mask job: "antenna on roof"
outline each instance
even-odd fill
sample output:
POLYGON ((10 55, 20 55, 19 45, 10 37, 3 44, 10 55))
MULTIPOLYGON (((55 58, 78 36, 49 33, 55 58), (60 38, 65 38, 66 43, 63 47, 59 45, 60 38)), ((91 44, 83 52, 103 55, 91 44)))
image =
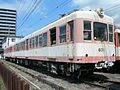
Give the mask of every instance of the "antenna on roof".
POLYGON ((62 17, 63 17, 67 14, 58 14, 62 17))

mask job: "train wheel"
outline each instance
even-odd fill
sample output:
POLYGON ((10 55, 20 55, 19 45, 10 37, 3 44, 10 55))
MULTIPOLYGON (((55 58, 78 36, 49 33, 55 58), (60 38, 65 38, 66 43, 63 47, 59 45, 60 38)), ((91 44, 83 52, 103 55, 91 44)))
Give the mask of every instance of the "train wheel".
POLYGON ((80 70, 78 71, 78 70, 72 73, 71 74, 72 79, 80 80, 81 75, 81 71, 80 70))
POLYGON ((64 70, 63 65, 58 65, 57 67, 57 71, 56 71, 58 75, 64 75, 64 70))

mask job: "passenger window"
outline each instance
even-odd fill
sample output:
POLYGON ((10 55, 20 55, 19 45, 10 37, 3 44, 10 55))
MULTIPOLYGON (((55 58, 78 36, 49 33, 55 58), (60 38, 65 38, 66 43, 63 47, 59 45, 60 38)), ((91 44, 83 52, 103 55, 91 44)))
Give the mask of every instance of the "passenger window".
POLYGON ((34 38, 33 36, 31 44, 32 42, 31 46, 32 44, 32 48, 34 48, 34 38))
POLYGON ((32 39, 30 39, 30 48, 32 48, 32 39))
POLYGON ((84 31, 83 32, 84 36, 84 40, 91 40, 91 21, 84 21, 84 31))
POLYGON ((20 43, 20 45, 21 49, 19 50, 25 50, 25 42, 24 42, 20 43))
POLYGON ((28 50, 28 38, 26 41, 26 50, 28 50))
POLYGON ((10 41, 15 42, 15 38, 11 38, 13 39, 10 41))
POLYGON ((37 48, 38 46, 38 36, 36 36, 36 42, 35 43, 37 48))
POLYGON ((73 34, 74 36, 74 23, 72 22, 67 23, 69 24, 70 30, 70 41, 74 41, 73 36, 74 38, 73 34))
POLYGON ((43 34, 39 35, 39 46, 43 47, 42 46, 42 35, 43 34))
POLYGON ((118 45, 120 45, 120 33, 118 33, 118 45))
POLYGON ((112 42, 113 42, 113 26, 111 25, 109 25, 109 41, 112 42))
POLYGON ((51 45, 56 44, 56 28, 52 28, 51 30, 50 28, 50 35, 51 45))
POLYGON ((61 27, 60 28, 60 43, 62 43, 66 42, 66 25, 65 25, 61 27))
POLYGON ((47 32, 43 34, 43 46, 47 46, 47 32))

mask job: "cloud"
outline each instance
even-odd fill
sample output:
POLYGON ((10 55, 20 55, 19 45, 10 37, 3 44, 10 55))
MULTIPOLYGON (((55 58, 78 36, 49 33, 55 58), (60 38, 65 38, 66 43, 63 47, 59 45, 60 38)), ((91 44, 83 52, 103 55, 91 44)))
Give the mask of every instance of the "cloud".
MULTIPOLYGON (((25 15, 26 11, 30 10, 32 5, 33 8, 35 4, 34 2, 36 1, 32 0, 8 0, 6 3, 6 0, 0 0, 0 8, 4 8, 17 10, 17 13, 20 18, 24 13, 25 15), (21 1, 22 1, 22 2, 21 3, 21 1)), ((37 7, 35 12, 33 13, 36 14, 43 14, 43 13, 46 8, 44 6, 44 2, 42 1, 37 7)), ((38 0, 38 1, 39 1, 40 0, 38 0)))
POLYGON ((120 4, 120 2, 119 4, 120 0, 115 0, 117 1, 113 0, 73 0, 72 3, 72 7, 78 7, 83 10, 94 10, 98 8, 103 8, 105 12, 105 14, 106 14, 114 18, 116 24, 120 23, 119 21, 120 19, 120 11, 119 13, 120 9, 120 6, 119 8, 120 4))
POLYGON ((0 2, 0 8, 12 9, 16 10, 16 5, 17 7, 16 3, 18 3, 16 1, 12 3, 1 1, 0 2))

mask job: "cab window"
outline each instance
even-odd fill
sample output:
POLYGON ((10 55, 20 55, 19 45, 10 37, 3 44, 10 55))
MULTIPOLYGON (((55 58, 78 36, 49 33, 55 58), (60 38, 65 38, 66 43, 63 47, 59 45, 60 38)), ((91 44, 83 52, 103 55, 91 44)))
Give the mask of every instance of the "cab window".
POLYGON ((94 26, 93 24, 94 30, 94 40, 103 41, 107 41, 108 39, 108 35, 107 24, 102 23, 98 22, 94 22, 94 26))

